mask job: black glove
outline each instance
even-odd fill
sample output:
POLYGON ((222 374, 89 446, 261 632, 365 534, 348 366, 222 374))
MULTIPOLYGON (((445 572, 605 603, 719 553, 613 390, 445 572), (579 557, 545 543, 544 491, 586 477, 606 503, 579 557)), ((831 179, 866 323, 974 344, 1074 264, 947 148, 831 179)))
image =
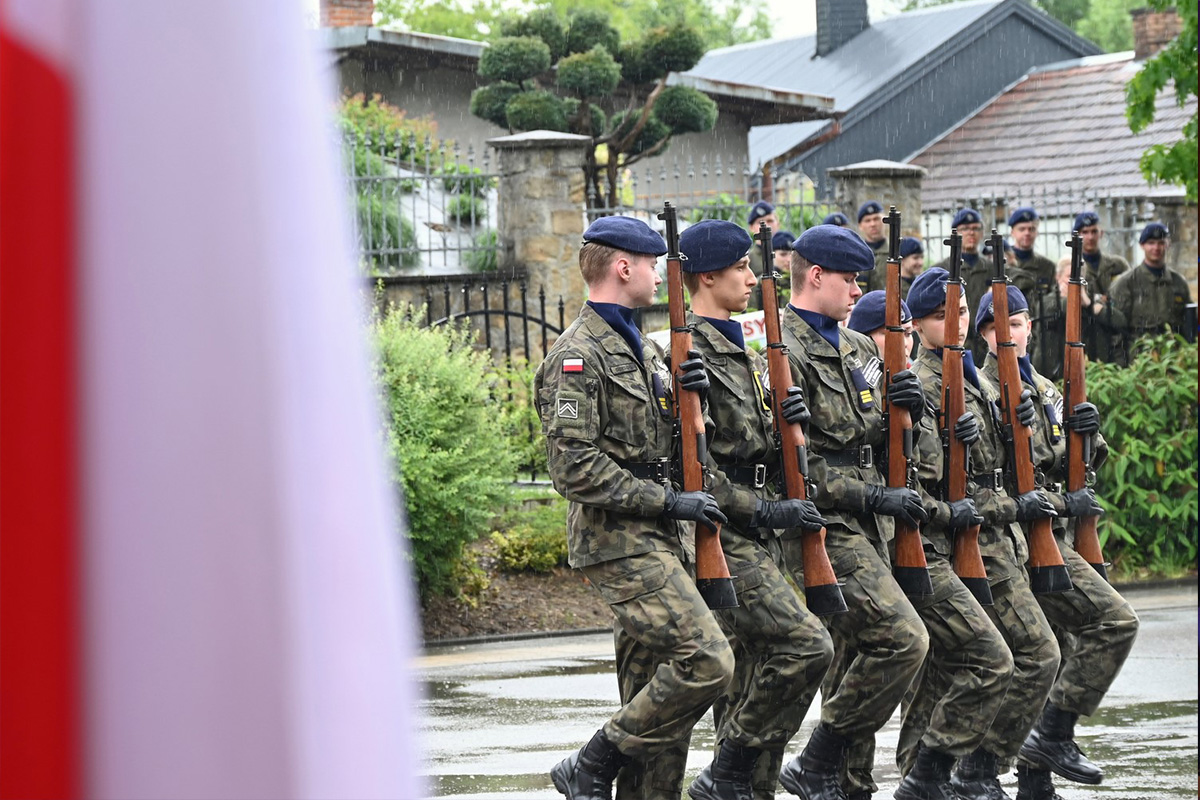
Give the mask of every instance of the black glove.
POLYGON ((965 498, 961 500, 949 502, 950 516, 948 527, 952 529, 963 529, 982 524, 984 520, 978 512, 976 507, 970 498, 965 498))
POLYGON ((781 400, 780 405, 781 411, 785 421, 790 424, 804 424, 812 417, 804 399, 802 389, 798 386, 793 385, 788 389, 786 397, 781 400))
POLYGON ((1097 407, 1089 401, 1075 405, 1066 421, 1068 429, 1084 435, 1091 435, 1099 432, 1100 426, 1100 417, 1097 407))
POLYGON ((907 488, 897 488, 874 485, 867 485, 867 498, 868 508, 874 512, 899 519, 914 527, 927 520, 929 516, 922 505, 920 497, 915 491, 907 488))
POLYGON ((981 437, 978 423, 973 413, 965 413, 958 418, 953 429, 957 440, 967 445, 972 445, 978 442, 981 437))
POLYGON ((715 531, 717 524, 727 522, 727 518, 720 510, 714 498, 706 492, 700 491, 677 492, 669 487, 663 514, 670 519, 695 521, 715 531))
POLYGON ((703 397, 710 388, 710 381, 699 353, 695 350, 688 350, 688 359, 680 364, 679 383, 682 389, 699 393, 703 397))
POLYGON ((1036 408, 1033 399, 1033 393, 1028 389, 1024 389, 1020 396, 1020 401, 1015 410, 1017 419, 1020 424, 1026 427, 1032 427, 1036 418, 1036 408))
POLYGON ((1063 497, 1066 507, 1066 516, 1070 517, 1091 516, 1101 516, 1105 513, 1098 503, 1093 489, 1086 487, 1075 491, 1065 493, 1063 497))
POLYGON ((1017 521, 1026 522, 1044 518, 1051 518, 1057 516, 1054 506, 1046 495, 1040 490, 1035 490, 1019 495, 1015 499, 1017 508, 1016 513, 1017 521))
POLYGON ((892 375, 888 388, 887 397, 889 402, 894 403, 907 409, 914 425, 918 422, 924 412, 925 400, 921 385, 915 374, 910 370, 903 370, 892 375))
POLYGON ((775 501, 759 499, 750 526, 777 529, 799 528, 806 532, 815 532, 825 527, 826 522, 814 504, 809 500, 789 499, 775 501))

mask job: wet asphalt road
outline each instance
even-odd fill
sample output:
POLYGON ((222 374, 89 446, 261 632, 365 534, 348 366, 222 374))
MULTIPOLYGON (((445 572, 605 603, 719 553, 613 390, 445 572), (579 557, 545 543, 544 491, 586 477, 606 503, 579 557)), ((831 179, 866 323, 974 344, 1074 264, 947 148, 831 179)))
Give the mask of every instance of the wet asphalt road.
MULTIPOLYGON (((420 672, 427 685, 423 743, 430 791, 438 796, 458 798, 560 798, 546 774, 550 766, 585 742, 619 704, 610 634, 429 649, 419 662, 420 672)), ((1106 770, 1105 783, 1099 787, 1079 787, 1058 780, 1058 793, 1066 800, 1093 798, 1143 800, 1190 797, 1197 784, 1197 591, 1194 583, 1188 587, 1126 592, 1142 620, 1133 652, 1097 715, 1080 722, 1076 737, 1084 751, 1106 770)), ((876 798, 890 798, 899 778, 893 762, 899 720, 898 713, 878 735, 876 780, 881 788, 876 798)), ((710 714, 694 730, 685 785, 711 758, 714 737, 710 714)), ((819 719, 819 696, 789 749, 789 757, 799 751, 819 719)), ((1004 776, 1005 787, 1015 796, 1015 778, 1004 776)))

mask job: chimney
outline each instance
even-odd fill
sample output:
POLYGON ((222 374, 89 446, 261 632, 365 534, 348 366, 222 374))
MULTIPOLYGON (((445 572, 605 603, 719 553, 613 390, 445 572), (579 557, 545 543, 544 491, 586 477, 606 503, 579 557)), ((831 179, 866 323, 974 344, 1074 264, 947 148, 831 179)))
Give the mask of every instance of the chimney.
POLYGON ((1134 38, 1135 60, 1142 61, 1156 54, 1181 32, 1181 21, 1176 10, 1159 11, 1148 8, 1139 8, 1131 11, 1134 38))
POLYGON ((374 0, 320 0, 320 27, 348 27, 355 26, 368 27, 373 24, 374 6, 374 0))
POLYGON ((816 56, 821 57, 826 56, 869 26, 867 0, 816 0, 817 32, 816 56))

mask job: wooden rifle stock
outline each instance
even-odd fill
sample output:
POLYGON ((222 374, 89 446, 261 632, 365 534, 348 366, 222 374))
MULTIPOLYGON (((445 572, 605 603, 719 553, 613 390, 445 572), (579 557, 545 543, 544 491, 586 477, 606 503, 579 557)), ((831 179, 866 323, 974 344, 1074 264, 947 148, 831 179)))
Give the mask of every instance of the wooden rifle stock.
MULTIPOLYGON (((994 275, 991 285, 1002 413, 1018 495, 1035 490, 1035 471, 1032 452, 1031 431, 1016 419, 1016 410, 1022 390, 1016 346, 1011 337, 1002 237, 993 229, 991 240, 994 275)), ((1034 595, 1070 591, 1073 587, 1053 535, 1050 518, 1040 518, 1028 523, 1028 541, 1030 553, 1029 570, 1031 586, 1034 595)))
MULTIPOLYGON (((773 262, 772 233, 769 226, 761 224, 758 237, 763 259, 763 272, 761 285, 771 402, 778 447, 780 452, 785 496, 789 499, 807 499, 809 492, 806 441, 801 425, 786 422, 780 405, 793 384, 789 366, 786 346, 782 342, 775 273, 773 262)), ((847 606, 825 548, 826 531, 823 527, 819 532, 804 532, 800 533, 806 605, 815 615, 824 616, 847 611, 847 606)))
MULTIPOLYGON (((1083 288, 1087 285, 1083 277, 1081 235, 1076 231, 1066 245, 1072 249, 1071 273, 1067 293, 1064 364, 1064 414, 1069 417, 1076 405, 1086 402, 1086 385, 1085 381, 1086 363, 1082 333, 1083 288)), ((1067 426, 1067 491, 1076 491, 1088 485, 1092 478, 1092 436, 1077 433, 1067 426)), ((1082 516, 1075 519, 1075 550, 1107 580, 1107 573, 1097 529, 1098 516, 1082 516)))
MULTIPOLYGON (((960 337, 960 307, 964 290, 961 278, 961 237, 953 227, 949 238, 943 242, 950 247, 949 273, 946 288, 944 334, 942 364, 943 376, 941 415, 943 427, 941 434, 944 445, 945 497, 949 503, 966 499, 971 446, 956 437, 955 423, 965 413, 965 396, 963 358, 964 349, 960 337)), ((993 599, 978 542, 979 524, 953 530, 952 569, 981 605, 993 605, 993 599)))
MULTIPOLYGON (((673 403, 680 441, 681 481, 684 491, 703 491, 707 444, 700 399, 697 393, 682 389, 680 383, 681 367, 692 347, 691 329, 686 323, 682 276, 682 257, 680 253, 676 210, 668 201, 658 218, 664 221, 666 228, 669 317, 671 329, 670 350, 674 389, 673 403)), ((695 527, 696 585, 709 608, 728 608, 737 606, 736 594, 720 542, 720 525, 716 523, 712 529, 698 522, 695 527)))
MULTIPOLYGON (((913 437, 911 416, 907 408, 888 402, 887 393, 891 377, 908 368, 908 340, 901 323, 900 270, 900 215, 892 205, 885 222, 889 227, 889 256, 886 267, 885 333, 883 382, 888 446, 887 467, 887 487, 916 489, 916 469, 912 457, 913 437)), ((894 577, 907 596, 933 595, 933 589, 925 557, 919 528, 896 518, 894 540, 895 550, 894 577)))

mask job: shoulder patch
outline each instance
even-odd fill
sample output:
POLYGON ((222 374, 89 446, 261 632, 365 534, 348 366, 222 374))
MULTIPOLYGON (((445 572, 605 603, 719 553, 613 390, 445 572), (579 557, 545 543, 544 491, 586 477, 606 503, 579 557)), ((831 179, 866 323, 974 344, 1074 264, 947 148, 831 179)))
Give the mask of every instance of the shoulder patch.
POLYGON ((877 357, 871 357, 863 368, 863 375, 867 382, 872 388, 876 388, 883 371, 883 361, 877 357))

